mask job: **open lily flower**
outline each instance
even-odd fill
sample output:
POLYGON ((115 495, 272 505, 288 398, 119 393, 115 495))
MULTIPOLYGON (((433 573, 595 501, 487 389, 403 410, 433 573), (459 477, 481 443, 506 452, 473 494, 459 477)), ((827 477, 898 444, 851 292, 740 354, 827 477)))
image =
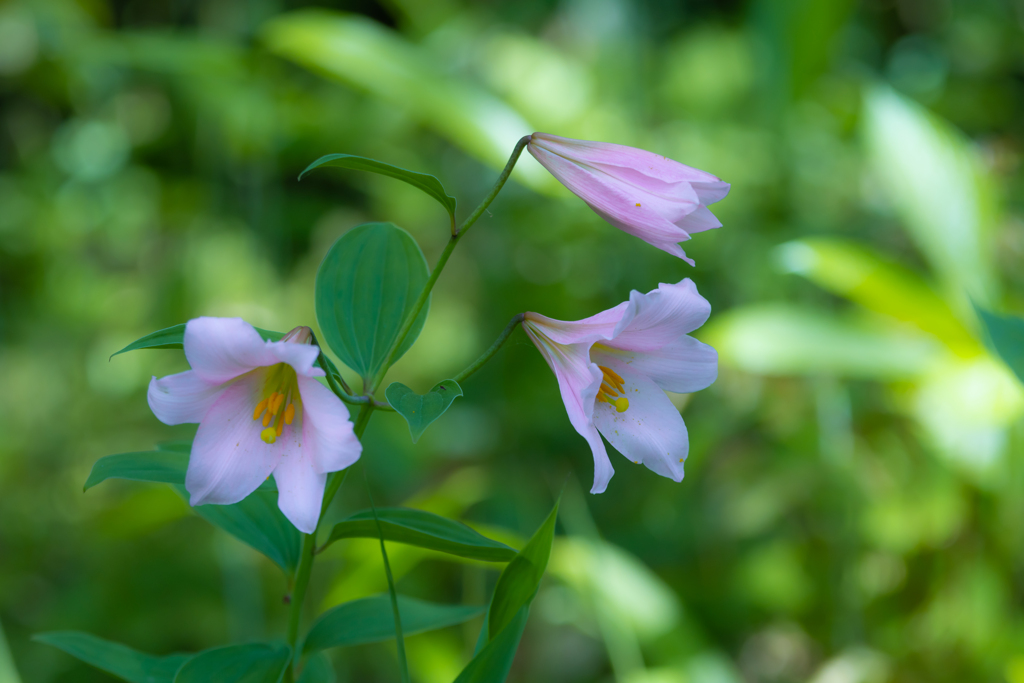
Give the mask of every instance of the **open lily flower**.
POLYGON ((590 444, 595 462, 595 475, 592 493, 602 493, 614 473, 601 434, 629 460, 642 464, 658 474, 680 482, 684 474, 684 462, 688 453, 688 435, 683 419, 665 392, 689 393, 709 386, 717 377, 717 352, 711 347, 687 335, 707 321, 711 307, 688 278, 677 284, 663 284, 645 295, 633 290, 628 301, 584 320, 569 322, 559 321, 534 313, 525 313, 524 328, 556 376, 571 424, 590 444))
POLYGON ((358 459, 362 450, 343 402, 314 378, 326 374, 314 365, 320 349, 311 344, 312 332, 308 327, 297 327, 278 342, 264 341, 251 325, 239 318, 200 317, 187 322, 184 338, 184 352, 192 370, 158 379, 153 376, 148 391, 148 402, 156 417, 168 425, 199 423, 186 475, 186 485, 192 506, 209 503, 232 504, 244 499, 273 473, 277 485, 279 508, 299 530, 311 534, 317 527, 328 472, 345 469, 358 459))
POLYGON ((722 226, 707 206, 726 197, 730 188, 729 184, 710 174, 648 151, 616 144, 577 140, 534 132, 528 145, 529 152, 557 179, 612 225, 694 265, 678 243, 690 239, 691 234, 722 226))

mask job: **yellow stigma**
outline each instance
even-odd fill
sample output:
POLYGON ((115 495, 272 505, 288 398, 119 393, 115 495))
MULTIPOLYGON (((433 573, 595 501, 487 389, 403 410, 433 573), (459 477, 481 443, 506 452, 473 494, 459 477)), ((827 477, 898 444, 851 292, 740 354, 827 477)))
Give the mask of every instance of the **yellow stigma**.
POLYGON ((295 371, 288 364, 281 363, 267 368, 263 390, 253 412, 253 420, 263 424, 259 436, 266 444, 274 444, 282 435, 286 425, 292 425, 297 416, 301 414, 301 403, 295 371))
POLYGON ((625 395, 625 383, 622 377, 613 370, 604 366, 598 366, 602 372, 603 376, 602 383, 599 388, 596 400, 605 402, 611 405, 620 413, 625 412, 629 406, 629 402, 625 395))

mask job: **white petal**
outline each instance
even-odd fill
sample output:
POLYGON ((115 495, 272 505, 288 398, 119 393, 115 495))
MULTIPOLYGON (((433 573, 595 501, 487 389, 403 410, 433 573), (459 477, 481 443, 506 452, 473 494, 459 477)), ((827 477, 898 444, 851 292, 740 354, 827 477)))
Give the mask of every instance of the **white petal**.
POLYGON ((714 348, 691 337, 685 335, 654 351, 625 351, 596 344, 591 350, 591 359, 599 365, 609 367, 616 362, 625 364, 634 372, 649 377, 663 390, 679 393, 688 393, 704 389, 716 380, 718 369, 718 355, 714 348))
POLYGON ((287 363, 295 370, 298 376, 312 377, 325 376, 324 370, 313 366, 319 355, 320 351, 319 347, 310 344, 278 341, 279 342, 264 342, 268 352, 273 355, 277 362, 287 363))
POLYGON ((688 278, 676 284, 660 284, 657 290, 642 294, 635 290, 630 293, 630 302, 636 311, 632 317, 624 316, 612 340, 608 345, 631 351, 653 351, 700 327, 708 318, 711 308, 706 299, 699 295, 693 282, 688 278))
POLYGON ((278 505, 284 515, 303 533, 312 533, 316 530, 321 510, 327 475, 316 471, 314 467, 312 449, 308 448, 308 442, 301 443, 289 443, 274 473, 275 481, 279 491, 278 505))
POLYGON ((326 473, 344 469, 357 461, 363 448, 353 432, 353 425, 349 418, 349 411, 336 395, 313 378, 298 376, 298 382, 302 405, 302 415, 303 447, 311 452, 311 460, 314 470, 319 473, 326 473))
POLYGON ((267 344, 250 324, 239 318, 201 317, 188 321, 184 337, 184 351, 191 368, 203 379, 212 383, 223 383, 255 368, 279 362, 275 355, 268 350, 267 344))
POLYGON ((204 381, 192 370, 158 379, 154 376, 150 382, 147 397, 150 408, 160 421, 169 425, 200 422, 225 388, 224 384, 215 384, 204 381))
POLYGON ((255 373, 228 386, 202 419, 193 444, 186 479, 186 487, 191 495, 190 504, 195 505, 208 503, 231 504, 240 501, 257 488, 271 473, 277 465, 288 440, 295 440, 295 431, 286 427, 283 435, 273 444, 267 444, 260 437, 263 426, 261 421, 253 420, 252 415, 265 379, 263 373, 255 373))
POLYGON ((599 402, 594 411, 594 422, 601 434, 621 453, 631 461, 642 463, 656 473, 680 482, 684 474, 684 461, 688 453, 688 434, 681 415, 662 390, 650 379, 633 371, 625 364, 616 363, 609 366, 623 378, 629 405, 627 410, 621 413, 608 403, 599 402))

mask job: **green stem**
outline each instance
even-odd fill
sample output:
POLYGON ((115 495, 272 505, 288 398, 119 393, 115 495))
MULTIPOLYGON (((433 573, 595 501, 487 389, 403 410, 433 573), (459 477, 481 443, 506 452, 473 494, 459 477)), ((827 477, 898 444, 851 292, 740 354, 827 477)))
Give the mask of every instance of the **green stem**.
POLYGON ((525 147, 531 141, 531 136, 524 136, 517 143, 505 167, 490 192, 462 224, 449 240, 446 246, 417 299, 396 336, 387 355, 387 360, 374 377, 367 394, 372 395, 379 387, 388 370, 395 360, 397 353, 426 302, 436 282, 457 244, 479 218, 500 192, 525 147))
POLYGON ((453 378, 457 382, 461 382, 470 376, 491 359, 508 338, 518 325, 523 322, 525 315, 523 312, 514 316, 493 344, 473 363, 453 378))
MULTIPOLYGON (((300 556, 290 599, 287 633, 287 641, 293 652, 292 664, 287 670, 284 681, 290 683, 294 680, 295 670, 300 660, 299 654, 295 652, 303 604, 316 552, 316 531, 311 534, 303 534, 300 556)), ((324 513, 347 475, 348 469, 329 474, 320 515, 322 521, 324 513)), ((357 438, 361 439, 375 407, 369 403, 365 403, 356 418, 353 430, 357 438)))
MULTIPOLYGON (((376 409, 391 412, 395 412, 394 408, 385 402, 378 401, 369 396, 357 396, 351 395, 350 390, 345 383, 343 379, 333 374, 325 369, 325 374, 329 387, 345 404, 363 406, 370 404, 376 409), (338 385, 340 380, 341 386, 338 385)), ((322 350, 320 354, 321 362, 321 367, 327 367, 322 350)))

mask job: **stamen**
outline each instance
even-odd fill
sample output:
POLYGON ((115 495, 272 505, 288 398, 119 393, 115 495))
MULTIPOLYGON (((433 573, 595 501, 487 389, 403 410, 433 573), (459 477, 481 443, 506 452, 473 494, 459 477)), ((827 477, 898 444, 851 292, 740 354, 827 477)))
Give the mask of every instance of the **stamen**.
POLYGON ((258 403, 254 411, 253 416, 253 420, 259 419, 261 415, 266 408, 268 402, 266 398, 258 403))
POLYGON ((271 410, 275 415, 279 412, 281 406, 285 398, 284 394, 280 393, 276 393, 272 404, 273 406, 271 410))
POLYGON ((268 426, 273 418, 273 414, 269 411, 264 414, 262 422, 263 426, 266 427, 268 426))
POLYGON ((276 431, 276 436, 279 437, 281 436, 284 428, 285 424, 283 420, 278 420, 276 431))
POLYGON ((613 370, 604 366, 599 366, 603 374, 603 381, 599 388, 597 395, 597 400, 608 403, 614 407, 616 411, 621 413, 626 411, 629 406, 629 402, 625 395, 625 384, 624 379, 613 370))
POLYGON ((293 421, 295 412, 295 407, 294 403, 289 403, 285 411, 284 416, 284 421, 286 425, 291 425, 293 421))

